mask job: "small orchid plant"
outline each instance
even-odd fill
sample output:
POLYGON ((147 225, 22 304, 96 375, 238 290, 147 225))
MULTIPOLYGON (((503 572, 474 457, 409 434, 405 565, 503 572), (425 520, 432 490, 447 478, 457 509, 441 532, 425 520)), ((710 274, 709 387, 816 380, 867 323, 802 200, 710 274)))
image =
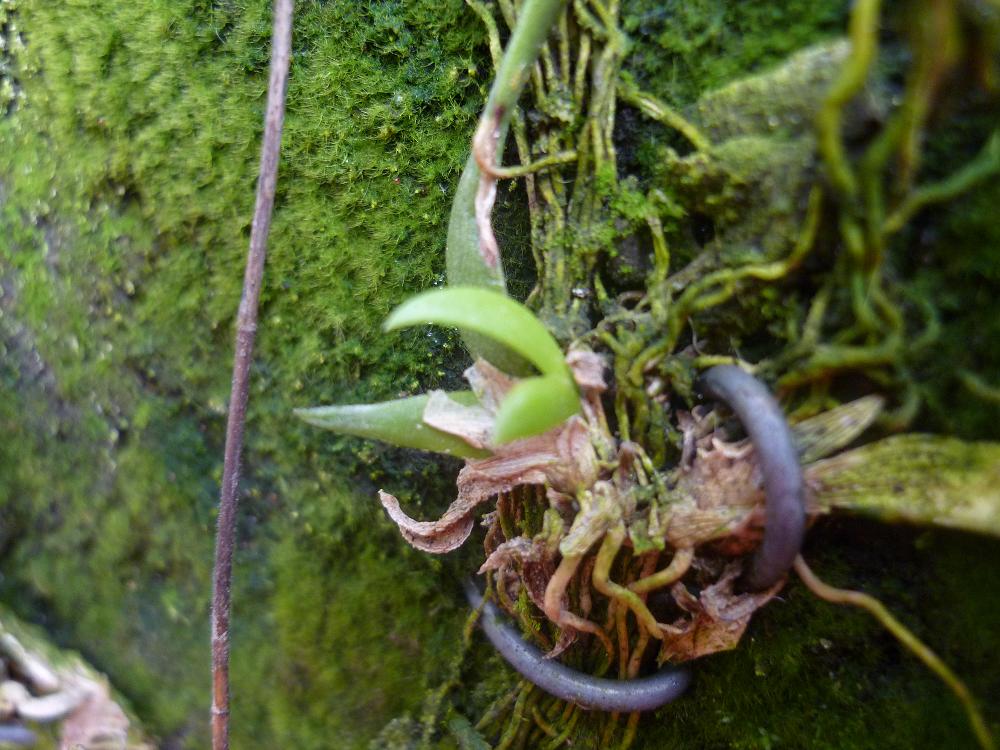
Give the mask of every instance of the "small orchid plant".
POLYGON ((554 338, 527 308, 502 293, 484 287, 455 287, 425 292, 405 302, 390 315, 384 326, 386 332, 423 323, 458 327, 464 333, 488 337, 530 363, 540 374, 521 379, 505 374, 481 357, 464 373, 472 390, 451 392, 440 391, 376 404, 329 406, 296 410, 297 415, 311 424, 345 434, 381 440, 402 447, 415 448, 468 459, 458 479, 458 498, 438 522, 419 522, 404 514, 394 496, 380 491, 383 505, 411 544, 424 551, 442 553, 458 547, 472 531, 474 506, 520 484, 539 482, 570 493, 592 481, 596 456, 592 445, 609 442, 598 395, 604 389, 602 360, 595 354, 578 349, 565 356, 554 338))
MULTIPOLYGON (((679 663, 737 646, 753 613, 779 593, 783 580, 761 591, 744 591, 737 584, 744 555, 759 543, 764 495, 754 447, 749 440, 733 442, 723 424, 701 406, 677 413, 681 453, 677 466, 654 466, 642 446, 611 432, 602 405, 605 361, 593 351, 571 347, 566 353, 532 311, 506 295, 501 256, 491 224, 497 179, 520 173, 498 166, 512 114, 542 46, 565 4, 564 0, 524 0, 503 56, 452 204, 446 256, 449 287, 419 294, 398 307, 385 322, 385 331, 429 323, 459 328, 475 362, 465 373, 470 390, 431 393, 375 404, 328 406, 296 410, 297 416, 321 428, 466 459, 457 479, 457 497, 440 519, 422 522, 405 514, 395 496, 380 490, 380 501, 407 541, 419 550, 440 554, 457 548, 471 535, 476 507, 495 497, 535 508, 530 522, 504 529, 501 510, 489 516, 482 573, 491 573, 494 593, 510 614, 522 595, 555 626, 544 633, 529 628, 554 658, 584 633, 595 636, 626 677, 637 677, 648 643, 659 642, 658 663, 679 663), (671 622, 660 622, 646 602, 656 590, 672 599, 671 622), (634 616, 638 635, 630 657, 626 614, 634 616), (642 565, 614 565, 624 548, 642 565), (603 611, 611 624, 604 628, 593 619, 603 611), (591 592, 602 594, 608 609, 601 610, 591 592), (620 644, 613 644, 608 632, 617 629, 620 644)), ((871 425, 884 407, 881 397, 868 396, 790 425, 809 492, 805 511, 810 518, 839 509, 895 520, 942 525, 1000 536, 1000 501, 995 480, 1000 444, 969 444, 939 436, 897 435, 843 452, 871 425)), ((939 676, 959 696, 982 748, 996 747, 968 689, 940 660, 870 596, 831 588, 814 577, 800 556, 795 571, 820 598, 865 608, 939 676)), ((534 168, 559 162, 558 154, 538 160, 534 168)))

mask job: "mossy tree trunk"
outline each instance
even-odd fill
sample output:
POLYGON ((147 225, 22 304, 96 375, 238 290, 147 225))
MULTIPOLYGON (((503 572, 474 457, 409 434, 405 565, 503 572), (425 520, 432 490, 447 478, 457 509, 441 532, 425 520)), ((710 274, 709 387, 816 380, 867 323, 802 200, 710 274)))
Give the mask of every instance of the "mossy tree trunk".
MULTIPOLYGON (((2 0, 0 163, 0 426, 0 591, 5 601, 106 671, 166 746, 202 747, 207 736, 209 566, 235 311, 251 210, 267 66, 271 8, 267 2, 2 0)), ((455 334, 382 334, 380 322, 402 298, 442 281, 448 209, 492 74, 487 33, 475 12, 460 1, 358 2, 299 2, 282 169, 262 306, 247 442, 246 480, 234 596, 232 727, 235 747, 365 747, 393 719, 382 740, 418 747, 412 729, 452 675, 466 611, 456 582, 482 560, 474 546, 437 560, 408 549, 377 505, 375 489, 390 487, 414 514, 432 517, 449 504, 457 464, 354 439, 332 439, 292 420, 294 406, 390 398, 456 384, 468 358, 455 334)), ((619 63, 639 88, 684 114, 717 146, 713 160, 701 159, 686 140, 645 116, 640 101, 619 105, 614 131, 619 224, 590 227, 580 247, 615 247, 616 253, 582 258, 565 242, 558 250, 619 293, 630 291, 656 258, 639 201, 656 185, 669 193, 657 210, 677 270, 704 254, 692 274, 785 256, 795 248, 813 184, 827 185, 811 125, 818 98, 843 60, 849 8, 846 2, 683 3, 628 0, 619 23, 632 45, 619 63)), ((642 722, 635 747, 906 747, 973 744, 960 708, 936 681, 860 613, 833 609, 796 586, 757 616, 738 650, 699 662, 693 694, 642 722)), ((880 381, 849 371, 830 392, 883 389, 909 427, 977 439, 1000 439, 993 391, 968 387, 1000 371, 998 180, 992 178, 953 202, 920 211, 884 248, 888 281, 902 290, 905 337, 880 381), (911 355, 907 335, 921 328, 927 300, 942 324, 934 345, 911 355)), ((998 721, 1000 623, 1000 547, 989 539, 837 518, 812 530, 806 550, 817 571, 882 597, 968 681, 995 727, 998 721)), ((993 81, 996 24, 990 6, 960 2, 965 44, 953 86, 938 89, 921 148, 920 184, 946 179, 976 155, 998 120, 993 81)), ((801 275, 789 286, 740 286, 729 303, 694 322, 698 345, 756 360, 779 352, 840 252, 839 227, 826 221, 801 275)), ((883 12, 884 48, 873 87, 844 114, 848 161, 878 132, 913 66, 920 30, 907 22, 918 3, 897 3, 883 12)), ((529 220, 520 183, 501 183, 496 225, 516 294, 526 295, 534 282, 529 220)), ((476 642, 448 705, 472 718, 514 680, 483 643, 476 642)), ((536 301, 563 340, 580 333, 579 299, 543 279, 536 301)), ((832 304, 851 309, 850 289, 837 287, 832 304)), ((456 739, 435 729, 431 744, 454 748, 456 739)))

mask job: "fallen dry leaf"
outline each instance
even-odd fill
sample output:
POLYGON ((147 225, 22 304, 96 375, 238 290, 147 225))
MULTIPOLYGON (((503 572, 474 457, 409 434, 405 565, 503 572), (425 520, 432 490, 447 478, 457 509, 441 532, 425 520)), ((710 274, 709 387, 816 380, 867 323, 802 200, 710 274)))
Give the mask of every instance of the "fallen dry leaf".
POLYGON ((671 590, 675 602, 692 616, 683 618, 668 626, 659 657, 660 662, 680 663, 715 653, 736 648, 754 612, 773 598, 784 584, 783 580, 764 592, 734 593, 735 583, 742 571, 742 563, 735 562, 728 564, 719 580, 704 589, 698 597, 694 596, 683 583, 676 583, 671 590))
POLYGON ((444 391, 437 390, 430 392, 421 420, 429 426, 460 438, 476 448, 484 449, 490 447, 494 422, 494 416, 481 406, 467 406, 459 403, 448 397, 444 391))
POLYGON ((129 746, 129 720, 119 705, 111 698, 108 686, 81 675, 72 680, 74 688, 86 696, 80 705, 63 722, 59 748, 63 750, 126 750, 129 746))
POLYGON ((443 554, 459 547, 470 536, 473 526, 472 511, 477 503, 464 500, 461 497, 454 502, 440 519, 432 522, 415 520, 403 512, 396 497, 380 490, 379 497, 390 518, 397 524, 404 539, 417 549, 434 554, 443 554))

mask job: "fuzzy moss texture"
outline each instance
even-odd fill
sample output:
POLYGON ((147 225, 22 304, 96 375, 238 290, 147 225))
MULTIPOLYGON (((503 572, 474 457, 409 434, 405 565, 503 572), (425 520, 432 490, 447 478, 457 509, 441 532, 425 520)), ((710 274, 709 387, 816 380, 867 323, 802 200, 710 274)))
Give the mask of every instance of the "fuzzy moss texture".
MULTIPOLYGON (((207 746, 209 570, 235 315, 251 214, 268 58, 270 6, 261 0, 2 0, 0 160, 0 594, 5 602, 104 669, 167 748, 207 746)), ((299 1, 276 213, 265 276, 248 430, 234 601, 233 665, 234 747, 364 748, 394 719, 377 743, 419 747, 406 716, 420 717, 430 692, 450 676, 465 614, 456 581, 477 563, 474 549, 436 560, 410 550, 377 508, 375 487, 392 488, 415 514, 431 516, 448 504, 454 465, 367 442, 318 434, 290 417, 293 406, 385 399, 454 383, 466 360, 455 337, 380 334, 379 323, 402 298, 441 281, 447 211, 491 73, 484 29, 461 0, 299 1)), ((739 650, 700 662, 692 695, 644 720, 635 748, 902 748, 974 745, 960 708, 942 686, 863 614, 834 608, 794 586, 756 617, 739 650)), ((828 580, 865 589, 882 598, 964 677, 996 729, 999 721, 1000 548, 991 540, 837 520, 813 530, 806 553, 828 580)), ((1000 300, 998 182, 993 180, 962 201, 923 215, 898 266, 943 310, 945 333, 919 374, 928 389, 920 426, 965 437, 1000 439, 998 411, 959 386, 954 371, 1000 372, 1000 300)), ((678 107, 753 71, 767 70, 804 46, 842 35, 847 2, 626 1, 622 26, 636 44, 627 66, 645 88, 678 107)), ((452 701, 472 719, 513 679, 480 641, 452 701)), ((968 116, 936 128, 928 172, 946 174, 974 153, 989 125, 968 116)), ((633 119, 636 167, 655 172, 661 130, 633 119)), ((459 747, 445 732, 433 746, 459 747)))

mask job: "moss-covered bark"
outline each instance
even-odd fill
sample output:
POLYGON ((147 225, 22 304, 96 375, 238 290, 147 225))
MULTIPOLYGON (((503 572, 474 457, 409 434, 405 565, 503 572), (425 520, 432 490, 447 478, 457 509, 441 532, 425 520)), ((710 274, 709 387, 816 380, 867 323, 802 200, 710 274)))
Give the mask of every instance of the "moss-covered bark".
MULTIPOLYGON (((253 190, 270 27, 268 3, 5 3, 8 39, 26 43, 15 62, 22 99, 3 123, 4 429, 3 514, 4 586, 24 610, 41 614, 109 671, 163 735, 182 734, 202 745, 208 573, 224 404, 231 356, 230 326, 238 295, 253 190)), ((363 737, 400 710, 419 703, 419 681, 402 686, 402 658, 426 655, 439 623, 429 619, 376 644, 352 671, 330 657, 358 621, 343 607, 336 576, 316 573, 308 590, 276 564, 277 539, 290 570, 301 563, 295 550, 320 545, 331 564, 354 567, 353 554, 333 541, 361 535, 356 551, 384 549, 386 571, 399 571, 383 628, 363 631, 366 639, 410 618, 411 598, 440 602, 430 564, 402 549, 370 506, 346 490, 393 473, 414 484, 437 471, 437 464, 364 444, 314 440, 291 416, 291 407, 324 401, 393 396, 448 376, 454 342, 379 334, 384 313, 412 290, 431 285, 443 268, 442 220, 489 71, 481 62, 479 27, 460 4, 342 4, 299 7, 281 183, 263 301, 258 363, 255 372, 235 611, 234 673, 237 741, 273 746, 276 728, 291 727, 287 739, 313 736, 309 721, 275 720, 276 715, 324 716, 342 703, 323 675, 345 673, 343 684, 364 683, 385 694, 382 709, 318 722, 363 737), (298 594, 273 598, 276 579, 298 594), (332 606, 333 632, 321 621, 332 606)))
MULTIPOLYGON (((144 0, 140 2, 4 0, 3 90, 9 112, 0 124, 0 427, 0 594, 109 673, 152 730, 179 746, 204 747, 208 698, 208 570, 235 313, 252 201, 267 60, 269 3, 144 0)), ((329 438, 291 420, 295 406, 396 397, 455 382, 465 358, 455 337, 380 334, 379 323, 403 297, 441 281, 447 211, 492 70, 480 20, 460 1, 303 2, 299 2, 278 201, 267 266, 251 406, 234 607, 234 745, 242 747, 364 747, 393 717, 421 715, 427 695, 450 675, 465 613, 455 581, 478 563, 474 549, 435 560, 409 550, 377 508, 373 490, 383 483, 428 517, 448 504, 453 465, 362 441, 329 438)), ((835 610, 792 586, 785 599, 760 612, 740 650, 700 662, 693 695, 643 721, 636 747, 919 747, 972 745, 961 710, 938 683, 859 613, 835 610)), ((835 520, 814 531, 808 551, 818 570, 883 597, 967 679, 997 725, 1000 671, 991 664, 1000 644, 1000 549, 989 540, 835 520)), ((923 214, 894 248, 897 271, 942 308, 945 330, 938 347, 914 365, 926 397, 922 426, 966 437, 1000 438, 995 409, 958 386, 953 369, 998 372, 998 230, 993 215, 1000 188, 994 180, 958 204, 923 214)), ((643 87, 677 107, 845 31, 847 6, 841 2, 735 2, 626 2, 621 25, 636 43, 627 67, 643 87)), ((943 176, 974 153, 997 110, 989 105, 946 108, 929 144, 929 174, 943 176)), ((627 108, 620 116, 624 166, 653 179, 677 179, 680 200, 691 165, 662 160, 666 134, 627 108)), ((480 643, 451 700, 471 717, 510 683, 510 676, 480 643)), ((719 197, 706 192, 706 210, 677 218, 672 237, 694 254, 719 197)), ((795 147, 749 152, 746 141, 731 150, 733 169, 796 163, 795 147)), ((773 290, 761 315, 778 339, 790 300, 773 290)), ((788 235, 734 220, 736 245, 788 235)), ((756 208, 789 183, 749 180, 756 208)), ((746 313, 737 306, 718 319, 715 330, 746 313)), ((516 245, 514 230, 499 229, 502 246, 516 245)), ((411 743, 406 721, 396 721, 394 733, 411 743)))

